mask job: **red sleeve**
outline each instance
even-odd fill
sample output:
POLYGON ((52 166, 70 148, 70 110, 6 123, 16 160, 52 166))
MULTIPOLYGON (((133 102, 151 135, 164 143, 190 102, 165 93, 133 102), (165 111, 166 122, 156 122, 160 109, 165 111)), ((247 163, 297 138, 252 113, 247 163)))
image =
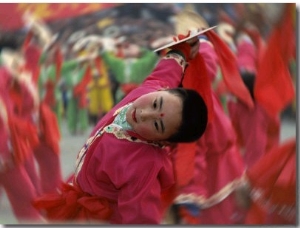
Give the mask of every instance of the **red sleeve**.
POLYGON ((142 85, 149 86, 153 87, 153 86, 157 87, 172 88, 178 87, 181 83, 184 70, 184 64, 185 64, 184 60, 180 57, 176 58, 179 55, 168 55, 158 62, 158 63, 152 72, 145 80, 142 85))

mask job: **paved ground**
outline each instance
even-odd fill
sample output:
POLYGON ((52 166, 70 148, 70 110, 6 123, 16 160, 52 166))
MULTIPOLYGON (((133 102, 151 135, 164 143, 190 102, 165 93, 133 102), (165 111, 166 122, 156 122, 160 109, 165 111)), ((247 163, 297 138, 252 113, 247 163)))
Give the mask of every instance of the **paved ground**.
MULTIPOLYGON (((90 130, 84 134, 80 136, 71 136, 67 131, 65 123, 63 123, 62 128, 62 136, 61 149, 62 147, 61 155, 61 159, 64 177, 68 176, 73 170, 77 153, 81 147, 84 143, 87 137, 90 130)), ((15 224, 19 224, 12 213, 11 208, 6 196, 5 192, 0 188, 0 224, 6 224, 4 225, 15 224)), ((288 118, 284 118, 282 122, 281 135, 281 141, 296 135, 296 121, 292 119, 288 118)))

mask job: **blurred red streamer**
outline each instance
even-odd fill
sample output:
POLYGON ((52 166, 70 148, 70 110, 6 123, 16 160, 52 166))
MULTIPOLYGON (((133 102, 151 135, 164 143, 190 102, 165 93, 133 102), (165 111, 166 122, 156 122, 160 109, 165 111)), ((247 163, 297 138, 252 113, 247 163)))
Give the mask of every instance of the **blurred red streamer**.
POLYGON ((293 3, 289 3, 284 10, 281 21, 275 26, 269 37, 265 51, 260 60, 254 92, 256 100, 262 105, 271 116, 277 115, 292 102, 295 97, 295 89, 289 69, 290 60, 296 58, 296 45, 295 22, 296 5, 293 3))
POLYGON ((119 5, 118 3, 0 3, 0 30, 16 30, 22 28, 24 25, 22 21, 22 15, 27 11, 31 12, 35 16, 40 19, 47 22, 54 20, 62 19, 67 18, 79 16, 97 11, 104 9, 110 8, 119 5))

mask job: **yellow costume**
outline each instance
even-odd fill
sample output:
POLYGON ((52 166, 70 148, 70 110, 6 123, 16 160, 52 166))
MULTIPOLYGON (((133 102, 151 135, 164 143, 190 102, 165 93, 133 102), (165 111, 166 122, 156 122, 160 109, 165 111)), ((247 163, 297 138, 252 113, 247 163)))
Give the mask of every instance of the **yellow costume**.
POLYGON ((87 95, 88 99, 88 108, 90 116, 96 117, 98 118, 100 117, 107 112, 113 107, 114 103, 110 85, 110 81, 108 71, 108 69, 104 62, 99 58, 95 61, 93 72, 93 78, 89 84, 88 85, 88 91, 87 95))

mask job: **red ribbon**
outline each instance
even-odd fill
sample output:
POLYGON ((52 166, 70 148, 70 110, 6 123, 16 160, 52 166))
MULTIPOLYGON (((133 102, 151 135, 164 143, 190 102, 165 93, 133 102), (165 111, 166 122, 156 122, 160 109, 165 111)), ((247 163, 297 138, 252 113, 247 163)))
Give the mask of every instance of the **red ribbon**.
POLYGON ((58 192, 45 195, 35 200, 33 204, 38 210, 42 210, 46 212, 46 216, 49 220, 56 221, 71 221, 69 220, 78 221, 99 220, 101 221, 109 219, 112 213, 108 200, 104 198, 96 196, 92 196, 87 193, 82 192, 82 190, 78 187, 63 183, 61 189, 61 193, 58 192))

